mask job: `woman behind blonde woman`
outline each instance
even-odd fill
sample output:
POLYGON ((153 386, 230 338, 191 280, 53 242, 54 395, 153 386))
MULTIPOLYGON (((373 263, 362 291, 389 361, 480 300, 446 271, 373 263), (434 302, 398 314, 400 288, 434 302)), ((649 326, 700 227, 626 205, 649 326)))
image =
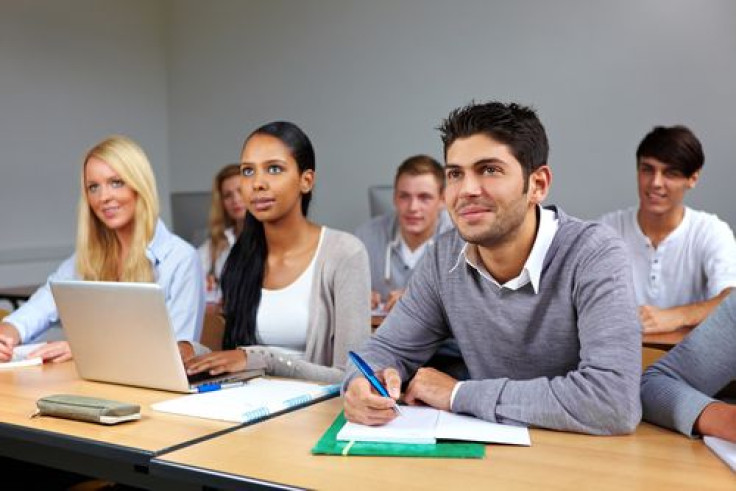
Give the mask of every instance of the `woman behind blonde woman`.
POLYGON ((212 189, 212 196, 209 217, 209 223, 208 238, 198 249, 203 269, 203 278, 205 279, 206 299, 208 303, 219 303, 221 299, 220 279, 225 262, 232 247, 243 228, 246 209, 240 192, 241 178, 238 164, 228 164, 221 169, 214 178, 212 189))
MULTIPOLYGON (((51 281, 64 280, 155 282, 163 288, 167 307, 183 359, 194 355, 191 341, 199 339, 204 308, 204 292, 197 253, 189 244, 168 231, 159 217, 159 204, 154 175, 146 155, 136 143, 124 136, 111 136, 93 147, 84 157, 81 172, 81 195, 78 210, 78 223, 75 253, 62 264, 23 306, 6 317, 0 325, 0 361, 10 360, 15 345, 33 341, 60 320, 49 286, 51 281)), ((44 344, 29 356, 42 356, 44 360, 65 361, 72 357, 67 341, 58 341, 44 344)))

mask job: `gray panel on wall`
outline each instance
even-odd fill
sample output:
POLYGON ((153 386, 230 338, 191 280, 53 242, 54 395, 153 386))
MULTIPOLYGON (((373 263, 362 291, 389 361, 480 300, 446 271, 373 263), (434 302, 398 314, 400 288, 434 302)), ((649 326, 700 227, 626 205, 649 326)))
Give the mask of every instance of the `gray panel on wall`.
POLYGON ((730 161, 736 150, 736 3, 731 0, 636 0, 606 1, 557 0, 487 1, 395 0, 248 1, 224 0, 209 2, 183 0, 171 3, 169 86, 172 190, 206 189, 219 163, 238 158, 244 135, 262 123, 283 118, 300 124, 314 141, 318 163, 313 218, 349 231, 369 216, 365 192, 369 186, 390 181, 398 164, 410 154, 425 153, 443 157, 436 126, 451 109, 473 100, 511 100, 535 105, 550 135, 550 162, 554 175, 549 203, 558 203, 569 212, 589 219, 612 209, 636 204, 634 151, 642 136, 656 124, 687 124, 702 138, 707 160, 702 180, 687 200, 691 205, 715 212, 736 226, 736 207, 732 206, 730 161))
POLYGON ((209 210, 211 199, 211 192, 207 191, 203 192, 179 192, 171 194, 172 220, 173 231, 178 235, 196 247, 200 245, 206 240, 208 232, 207 227, 209 210))
POLYGON ((0 221, 4 235, 0 243, 0 285, 35 283, 43 280, 50 270, 47 263, 49 251, 59 251, 56 263, 72 251, 76 232, 76 208, 79 199, 81 160, 88 149, 110 133, 124 133, 137 140, 146 151, 156 173, 164 218, 169 214, 167 98, 164 32, 165 23, 163 3, 145 0, 67 0, 59 1, 0 2, 0 221), (7 263, 17 257, 18 250, 24 253, 24 267, 11 267, 7 263))

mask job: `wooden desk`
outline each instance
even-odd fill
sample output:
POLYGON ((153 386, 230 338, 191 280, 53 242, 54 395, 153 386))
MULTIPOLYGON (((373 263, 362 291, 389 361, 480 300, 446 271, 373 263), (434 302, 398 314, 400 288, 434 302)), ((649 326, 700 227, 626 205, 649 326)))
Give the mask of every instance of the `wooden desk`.
POLYGON ((13 305, 13 309, 17 309, 21 302, 27 301, 30 297, 39 287, 39 285, 29 285, 25 286, 0 288, 0 300, 7 300, 13 305))
POLYGON ((496 484, 498 489, 638 489, 735 489, 736 476, 698 440, 691 440, 681 435, 647 424, 642 424, 634 435, 614 437, 598 437, 532 429, 532 448, 490 445, 484 460, 319 456, 310 455, 309 451, 333 420, 343 405, 341 399, 333 399, 261 424, 241 429, 155 458, 151 463, 151 473, 168 478, 226 488, 249 485, 266 487, 280 485, 318 489, 492 489, 496 484))
POLYGON ((179 445, 235 428, 235 424, 153 412, 149 404, 176 397, 174 393, 86 381, 79 379, 73 362, 26 368, 0 371, 0 455, 143 487, 167 488, 166 484, 157 482, 148 472, 149 460, 156 455, 179 445), (106 398, 141 404, 141 421, 110 426, 46 417, 29 419, 36 407, 35 402, 38 398, 55 393, 65 393, 106 398))
POLYGON ((684 339, 694 328, 692 327, 683 327, 675 331, 659 334, 645 334, 643 337, 643 346, 651 347, 660 349, 669 350, 684 339))

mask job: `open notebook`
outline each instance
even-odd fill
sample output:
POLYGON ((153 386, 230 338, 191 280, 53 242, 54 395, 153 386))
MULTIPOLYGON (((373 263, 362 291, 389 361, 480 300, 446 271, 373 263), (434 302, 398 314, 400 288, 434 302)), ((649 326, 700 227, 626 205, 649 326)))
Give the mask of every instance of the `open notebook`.
POLYGON ((337 441, 383 442, 417 444, 433 444, 438 440, 458 440, 531 446, 528 428, 491 423, 474 417, 456 414, 427 407, 401 406, 402 414, 387 424, 380 426, 368 426, 347 422, 336 436, 337 441))
POLYGON ((339 385, 322 385, 314 383, 298 381, 258 378, 249 381, 243 386, 226 390, 189 395, 157 403, 151 406, 153 410, 195 417, 243 423, 265 418, 271 415, 304 406, 316 401, 332 397, 339 393, 339 385))

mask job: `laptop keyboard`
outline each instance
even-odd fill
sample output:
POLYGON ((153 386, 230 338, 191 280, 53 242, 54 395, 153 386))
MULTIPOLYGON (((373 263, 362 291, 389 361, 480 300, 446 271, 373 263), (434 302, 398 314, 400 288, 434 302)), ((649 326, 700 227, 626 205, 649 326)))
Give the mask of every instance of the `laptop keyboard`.
POLYGON ((227 375, 229 374, 224 374, 217 376, 210 375, 208 372, 204 371, 199 373, 188 376, 188 380, 191 386, 195 386, 200 385, 204 383, 210 383, 215 381, 221 383, 225 383, 233 381, 237 381, 242 379, 242 377, 227 375))

